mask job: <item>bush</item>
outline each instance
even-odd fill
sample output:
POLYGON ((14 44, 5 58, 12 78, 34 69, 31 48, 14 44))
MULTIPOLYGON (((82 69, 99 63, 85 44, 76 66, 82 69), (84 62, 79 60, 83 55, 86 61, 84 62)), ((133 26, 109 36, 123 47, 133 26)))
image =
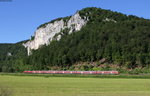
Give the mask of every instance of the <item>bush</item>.
POLYGON ((138 68, 132 69, 133 70, 129 71, 129 74, 138 74, 143 73, 141 68, 136 67, 138 68))

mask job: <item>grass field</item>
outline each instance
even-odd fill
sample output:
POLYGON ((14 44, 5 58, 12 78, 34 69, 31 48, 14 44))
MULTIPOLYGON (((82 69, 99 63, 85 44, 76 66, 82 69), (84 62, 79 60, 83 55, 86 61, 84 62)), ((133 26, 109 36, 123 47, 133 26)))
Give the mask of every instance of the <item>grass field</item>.
POLYGON ((4 75, 0 75, 0 86, 2 86, 8 88, 8 90, 12 92, 13 96, 150 96, 150 79, 136 79, 116 78, 91 78, 71 77, 46 77, 26 76, 16 76, 4 75))

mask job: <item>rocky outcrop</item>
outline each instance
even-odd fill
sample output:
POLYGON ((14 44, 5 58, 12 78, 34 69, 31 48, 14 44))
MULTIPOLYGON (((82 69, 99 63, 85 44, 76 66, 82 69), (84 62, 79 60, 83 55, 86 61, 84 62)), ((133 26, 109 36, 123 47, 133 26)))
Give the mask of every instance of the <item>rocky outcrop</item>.
POLYGON ((107 18, 106 18, 102 21, 107 22, 112 22, 117 23, 117 21, 113 19, 107 18))
POLYGON ((53 39, 55 35, 56 40, 60 40, 61 38, 61 34, 60 34, 56 36, 56 34, 60 33, 63 30, 67 28, 69 32, 70 35, 73 32, 79 31, 87 22, 88 20, 88 18, 86 18, 82 19, 78 12, 77 13, 69 18, 67 19, 69 20, 64 20, 63 18, 59 20, 54 21, 53 23, 49 23, 47 24, 43 27, 38 28, 35 33, 34 36, 33 40, 28 41, 28 42, 23 44, 23 46, 25 46, 26 47, 28 51, 28 55, 32 54, 31 53, 31 50, 35 49, 33 50, 35 50, 39 48, 39 47, 43 45, 47 45, 50 44, 50 43, 53 39))

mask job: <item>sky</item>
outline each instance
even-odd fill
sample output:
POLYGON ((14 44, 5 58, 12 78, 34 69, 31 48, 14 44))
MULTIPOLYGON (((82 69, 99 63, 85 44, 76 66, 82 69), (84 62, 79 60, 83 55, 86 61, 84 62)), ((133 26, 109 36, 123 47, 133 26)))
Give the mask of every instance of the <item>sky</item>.
POLYGON ((57 18, 62 17, 73 15, 77 10, 81 10, 82 8, 91 7, 96 7, 104 9, 108 9, 114 11, 120 12, 129 15, 134 15, 148 19, 150 19, 150 0, 0 0, 0 43, 15 43, 20 41, 29 39, 34 33, 39 25, 57 18), (10 2, 3 2, 5 1, 12 1, 10 2))

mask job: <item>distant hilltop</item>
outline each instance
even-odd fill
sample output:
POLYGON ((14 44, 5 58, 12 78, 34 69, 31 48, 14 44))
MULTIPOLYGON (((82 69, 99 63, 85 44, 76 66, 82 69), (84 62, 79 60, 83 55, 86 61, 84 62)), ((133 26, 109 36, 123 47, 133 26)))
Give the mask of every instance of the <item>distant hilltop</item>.
POLYGON ((25 70, 62 70, 85 71, 105 71, 114 70, 118 71, 122 73, 148 73, 150 69, 149 65, 150 63, 150 20, 142 18, 132 15, 126 15, 121 13, 94 7, 89 7, 76 12, 74 15, 62 18, 59 18, 46 23, 39 26, 32 37, 28 40, 24 41, 14 44, 0 44, 0 71, 5 72, 21 72, 25 70))

